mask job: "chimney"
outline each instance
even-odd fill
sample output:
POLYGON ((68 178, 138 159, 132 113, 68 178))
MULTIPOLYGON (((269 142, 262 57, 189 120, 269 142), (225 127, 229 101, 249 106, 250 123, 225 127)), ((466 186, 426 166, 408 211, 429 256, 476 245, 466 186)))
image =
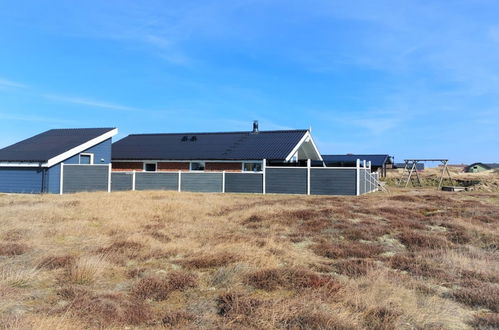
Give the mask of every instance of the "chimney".
POLYGON ((259 125, 258 120, 254 120, 253 123, 253 128, 252 133, 258 133, 259 131, 259 125))

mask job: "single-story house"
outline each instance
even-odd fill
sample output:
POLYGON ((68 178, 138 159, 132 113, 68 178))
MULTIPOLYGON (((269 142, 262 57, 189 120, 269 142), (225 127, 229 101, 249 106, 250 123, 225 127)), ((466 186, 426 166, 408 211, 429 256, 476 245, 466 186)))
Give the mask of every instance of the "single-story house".
POLYGON ((497 163, 485 163, 477 162, 465 167, 464 171, 468 173, 476 173, 494 169, 499 169, 499 164, 497 163))
POLYGON ((4 148, 0 150, 0 192, 9 193, 60 193, 61 163, 68 164, 109 164, 111 160, 112 137, 117 134, 117 128, 79 128, 77 129, 52 129, 4 148))
POLYGON ((297 163, 308 159, 322 161, 322 157, 315 144, 309 130, 287 130, 259 131, 257 122, 253 124, 253 131, 231 132, 193 133, 132 134, 114 143, 112 147, 112 171, 217 171, 240 172, 248 171, 257 172, 262 170, 263 159, 269 164, 297 163))
POLYGON ((360 159, 362 161, 371 162, 371 168, 372 172, 380 172, 381 176, 386 176, 386 168, 393 168, 393 158, 387 154, 337 154, 333 155, 322 155, 323 160, 326 167, 352 167, 356 166, 357 159, 360 159))

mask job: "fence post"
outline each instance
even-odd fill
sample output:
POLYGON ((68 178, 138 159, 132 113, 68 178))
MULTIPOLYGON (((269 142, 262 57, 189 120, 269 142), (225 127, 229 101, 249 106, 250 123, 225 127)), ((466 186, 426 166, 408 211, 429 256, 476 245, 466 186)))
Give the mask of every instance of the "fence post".
POLYGON ((356 195, 359 196, 360 194, 360 159, 357 159, 356 164, 356 195))
POLYGON ((64 194, 63 193, 63 183, 64 167, 64 163, 61 163, 60 166, 61 166, 60 175, 60 195, 64 194))
POLYGON ((178 172, 178 192, 181 192, 181 178, 182 172, 180 169, 178 172))
POLYGON ((136 172, 134 169, 132 172, 132 191, 135 191, 136 189, 136 172))
POLYGON ((112 172, 112 166, 110 162, 108 165, 108 193, 112 192, 111 191, 112 172))
POLYGON ((225 176, 226 172, 224 171, 222 171, 222 193, 225 193, 225 176))
POLYGON ((311 173, 311 159, 307 159, 307 195, 310 195, 311 181, 310 183, 311 173))
POLYGON ((367 167, 366 160, 363 161, 364 173, 364 193, 367 193, 367 167))
POLYGON ((263 159, 262 164, 263 179, 262 188, 263 191, 261 192, 264 194, 266 194, 266 159, 263 159))

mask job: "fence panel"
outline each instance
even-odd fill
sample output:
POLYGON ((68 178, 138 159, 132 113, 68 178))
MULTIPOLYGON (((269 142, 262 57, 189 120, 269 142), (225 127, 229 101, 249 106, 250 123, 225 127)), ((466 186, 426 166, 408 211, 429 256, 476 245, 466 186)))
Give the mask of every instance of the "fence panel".
POLYGON ((307 168, 276 168, 266 167, 266 193, 301 194, 307 194, 307 168))
POLYGON ((68 165, 64 164, 63 169, 63 193, 71 193, 89 191, 108 191, 109 169, 109 165, 68 165))
POLYGON ((131 173, 119 172, 113 172, 111 176, 111 190, 114 191, 128 191, 133 189, 133 174, 131 173))
POLYGON ((263 174, 257 173, 225 173, 225 192, 236 193, 263 193, 263 174))
POLYGON ((172 173, 150 172, 136 172, 135 185, 135 190, 178 190, 178 173, 172 173))
POLYGON ((221 173, 182 173, 181 178, 181 191, 202 192, 222 192, 222 188, 223 174, 221 173))
POLYGON ((340 169, 318 168, 312 168, 310 173, 311 181, 311 194, 318 195, 356 195, 356 168, 340 169))

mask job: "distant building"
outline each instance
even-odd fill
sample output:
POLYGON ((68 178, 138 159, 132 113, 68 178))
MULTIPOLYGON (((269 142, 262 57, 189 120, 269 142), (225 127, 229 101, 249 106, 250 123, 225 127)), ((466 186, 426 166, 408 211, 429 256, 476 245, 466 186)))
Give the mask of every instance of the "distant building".
POLYGON ((483 163, 477 162, 465 167, 464 171, 468 173, 476 173, 499 168, 499 164, 497 163, 483 163))
MULTIPOLYGON (((416 170, 418 171, 422 171, 426 168, 425 167, 424 163, 416 163, 416 170)), ((404 169, 406 165, 405 163, 395 163, 394 166, 394 168, 399 168, 404 169)), ((412 163, 409 163, 409 166, 412 166, 412 163)))
POLYGON ((393 158, 387 154, 345 154, 343 155, 322 155, 323 160, 326 167, 351 167, 356 166, 357 159, 360 159, 362 161, 371 162, 371 166, 372 172, 379 172, 382 176, 386 176, 386 168, 393 168, 393 158))

